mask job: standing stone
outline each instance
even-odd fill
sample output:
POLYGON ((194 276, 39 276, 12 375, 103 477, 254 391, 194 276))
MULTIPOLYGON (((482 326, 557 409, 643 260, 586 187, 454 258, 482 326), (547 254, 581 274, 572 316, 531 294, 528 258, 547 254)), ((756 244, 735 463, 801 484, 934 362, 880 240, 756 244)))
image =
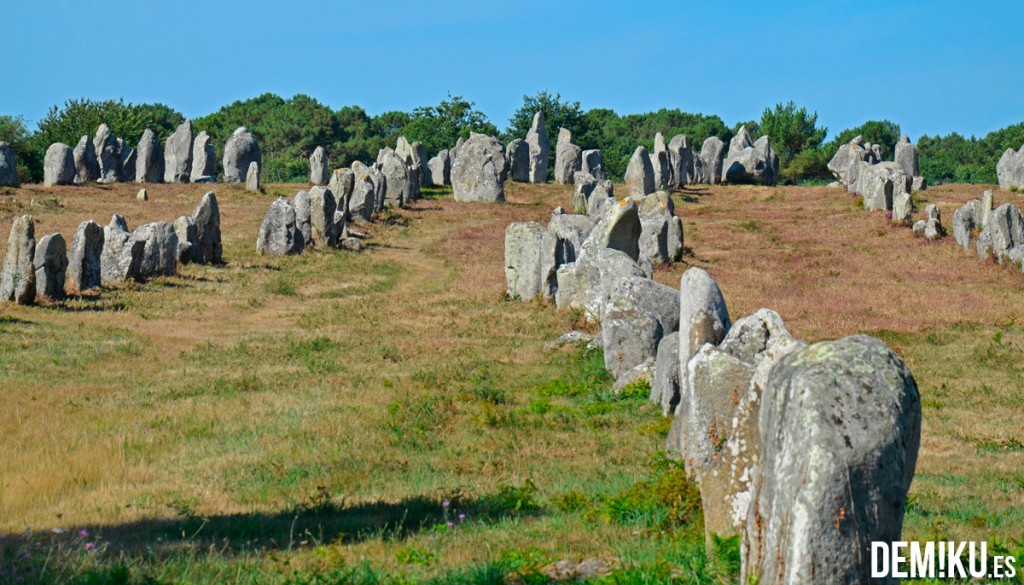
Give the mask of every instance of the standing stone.
POLYGON ((604 181, 608 179, 603 164, 603 157, 600 150, 596 149, 582 151, 581 160, 581 172, 589 174, 599 181, 604 181))
MULTIPOLYGON (((336 169, 331 175, 328 187, 335 197, 337 204, 337 210, 343 214, 347 223, 351 217, 351 202, 355 184, 355 174, 353 169, 344 168, 340 169, 336 169)), ((339 231, 339 237, 342 235, 339 231)))
POLYGON ((449 155, 453 166, 460 150, 464 143, 464 138, 460 136, 457 140, 456 145, 449 150, 449 155))
POLYGON ((770 371, 760 415, 761 468, 754 489, 741 547, 743 562, 742 583, 766 585, 797 583, 895 583, 892 579, 877 580, 871 576, 871 543, 900 541, 908 490, 913 479, 920 440, 921 404, 915 380, 906 366, 882 341, 861 334, 835 341, 821 342, 786 356, 770 371))
POLYGON ((225 182, 232 183, 241 182, 245 179, 248 187, 248 179, 252 163, 257 165, 257 173, 262 166, 262 158, 260 149, 253 134, 246 127, 239 127, 234 131, 225 144, 223 160, 224 176, 225 182))
POLYGON ((506 229, 504 254, 505 258, 506 296, 510 299, 517 299, 525 302, 533 299, 542 293, 547 282, 556 275, 552 274, 543 274, 545 263, 545 249, 550 247, 549 253, 554 253, 554 246, 545 246, 545 240, 551 237, 548 231, 541 225, 535 222, 517 222, 509 224, 506 229))
POLYGON ((317 146, 309 159, 310 165, 310 182, 315 186, 320 186, 327 185, 329 181, 328 159, 325 151, 322 146, 317 146))
POLYGON ((111 132, 108 126, 104 123, 99 126, 93 140, 94 150, 97 158, 99 173, 95 180, 99 183, 104 184, 117 182, 120 175, 120 154, 117 139, 111 132))
POLYGON ((505 165, 504 155, 500 142, 493 138, 482 134, 472 133, 469 139, 462 146, 453 166, 452 173, 452 182, 455 202, 482 202, 491 203, 504 201, 503 180, 505 165))
POLYGON ((438 155, 430 159, 427 164, 428 172, 427 178, 432 186, 442 186, 450 184, 450 179, 451 163, 448 150, 441 150, 438 155))
POLYGON ((913 206, 910 194, 904 192, 894 197, 893 201, 891 221, 896 224, 904 225, 911 222, 913 214, 913 206))
POLYGON ((304 247, 304 237, 297 227, 295 209, 286 201, 279 197, 270 207, 260 227, 256 247, 258 253, 266 255, 291 255, 300 254, 304 247))
POLYGON ((779 160, 777 155, 771 148, 768 136, 763 136, 755 142, 744 125, 731 140, 728 154, 723 164, 722 179, 727 182, 736 184, 747 183, 769 185, 774 185, 777 181, 779 174, 779 160))
POLYGON ((663 337, 678 330, 679 318, 679 292, 671 287, 643 277, 624 277, 616 280, 608 292, 608 298, 601 321, 605 368, 617 380, 625 373, 645 362, 655 360, 659 343, 663 337))
POLYGON ((1010 147, 1003 153, 996 166, 996 170, 998 183, 1001 189, 1009 189, 1013 187, 1024 188, 1024 146, 1023 144, 1017 152, 1010 147))
POLYGON ((385 204, 394 207, 400 207, 412 201, 413 197, 413 187, 409 167, 395 151, 388 147, 382 150, 378 158, 386 183, 385 204))
POLYGON ((147 190, 144 188, 138 191, 137 196, 137 200, 142 201, 148 201, 148 194, 147 190))
POLYGON ((554 173, 556 183, 565 184, 573 184, 575 173, 581 170, 582 162, 582 149, 572 142, 572 136, 570 131, 560 127, 556 145, 556 159, 554 173))
POLYGON ((911 143, 906 135, 902 135, 895 148, 894 162, 902 168, 904 174, 910 177, 916 177, 920 175, 918 161, 918 154, 915 145, 911 143))
POLYGON ((121 266, 121 259, 124 247, 130 236, 127 230, 127 225, 123 217, 115 214, 108 225, 103 228, 104 241, 101 256, 101 275, 103 281, 112 282, 120 282, 133 275, 141 256, 145 243, 139 242, 135 247, 134 256, 131 249, 127 255, 127 265, 121 266))
POLYGON ((122 182, 130 182, 135 180, 136 176, 136 171, 137 155, 136 151, 126 144, 122 138, 117 138, 120 155, 120 170, 118 180, 122 182))
POLYGON ((551 144, 545 126, 545 117, 542 111, 537 111, 534 116, 532 125, 526 137, 526 142, 529 146, 530 161, 529 170, 529 178, 531 183, 543 183, 547 181, 547 172, 549 159, 551 152, 551 144))
POLYGON ((689 416, 689 405, 686 400, 689 391, 685 368, 691 357, 706 343, 717 345, 725 337, 731 326, 728 310, 722 293, 714 279, 703 269, 694 267, 687 270, 681 278, 680 286, 679 353, 679 363, 681 368, 680 383, 683 390, 680 396, 662 396, 663 413, 668 414, 673 412, 684 420, 689 416))
POLYGON ((212 139, 206 131, 202 131, 195 138, 192 150, 192 166, 190 176, 191 183, 205 183, 216 182, 216 159, 215 150, 212 139))
POLYGON ((510 179, 514 182, 520 182, 525 183, 530 182, 530 145, 521 139, 516 138, 509 143, 506 153, 510 179))
POLYGON ((196 227, 196 240, 192 255, 193 261, 204 264, 222 264, 222 245, 219 206, 215 195, 213 191, 206 193, 192 214, 192 218, 196 227))
POLYGON ((100 286, 102 278, 101 261, 104 244, 104 233, 101 227, 91 219, 79 224, 72 241, 69 268, 70 283, 73 290, 80 292, 100 286))
MULTIPOLYGON (((1009 259, 1013 260, 1018 255, 1012 251, 1019 246, 1024 247, 1024 216, 1013 204, 1007 203, 1000 206, 988 214, 987 221, 978 236, 977 245, 978 258, 983 260, 990 257, 994 257, 998 260, 1009 259)), ((930 218, 922 230, 922 235, 929 235, 923 231, 934 221, 930 218)), ((932 229, 937 231, 936 226, 932 229)))
POLYGON ((0 141, 0 186, 13 186, 17 184, 16 163, 15 153, 11 145, 4 141, 0 141))
POLYGON ((63 185, 70 185, 74 183, 76 172, 73 151, 68 145, 61 143, 51 144, 46 153, 44 161, 44 186, 63 185))
POLYGON ((59 232, 42 237, 35 249, 34 260, 34 266, 37 296, 45 297, 51 300, 62 300, 65 296, 65 282, 68 263, 66 242, 59 232))
POLYGON ((164 152, 164 183, 188 183, 190 179, 193 159, 193 144, 194 138, 192 120, 185 120, 166 141, 164 152))
POLYGON ((642 232, 642 225, 639 218, 638 206, 632 199, 626 198, 615 203, 608 205, 603 215, 597 223, 582 246, 582 252, 592 255, 602 248, 609 248, 621 251, 634 261, 638 260, 640 256, 639 240, 642 232))
POLYGON ((662 264, 667 264, 677 261, 682 253, 683 245, 683 234, 681 220, 674 214, 674 204, 667 192, 660 192, 646 196, 639 206, 638 211, 641 224, 641 234, 639 240, 640 252, 655 262, 662 264))
POLYGON ((971 242, 974 234, 974 230, 980 228, 980 219, 981 201, 974 199, 969 201, 954 212, 952 224, 954 238, 957 244, 965 249, 970 249, 971 242))
POLYGON ((989 217, 994 207, 994 199, 992 190, 984 190, 981 202, 980 226, 983 229, 988 223, 989 217))
POLYGON ((173 228, 178 240, 178 250, 177 261, 181 264, 186 264, 198 260, 196 257, 196 251, 198 243, 198 230, 195 222, 190 216, 180 216, 173 224, 173 228))
POLYGON ((674 135, 668 145, 669 163, 671 170, 670 174, 671 178, 670 188, 681 188, 689 183, 694 182, 693 155, 692 149, 688 138, 684 135, 674 135))
POLYGON ((672 177, 672 169, 670 163, 667 145, 663 134, 660 131, 655 134, 653 151, 650 155, 654 173, 655 191, 662 191, 670 188, 672 177))
POLYGON ((704 183, 709 184, 719 184, 722 174, 722 167, 724 144, 718 137, 712 136, 705 140, 702 146, 700 154, 701 167, 703 171, 704 183))
POLYGON ((144 132, 138 145, 136 163, 136 173, 135 178, 136 182, 159 183, 164 181, 165 162, 159 140, 154 132, 147 128, 144 132))
POLYGON ((640 200, 648 194, 655 192, 654 171, 650 157, 646 148, 642 145, 637 147, 630 159, 625 173, 624 180, 629 196, 636 200, 640 200))
POLYGON ((34 264, 35 245, 34 222, 31 215, 24 215, 14 219, 9 236, 7 250, 0 276, 0 301, 12 301, 17 304, 26 305, 34 303, 36 295, 36 288, 34 264))
POLYGON ((339 235, 335 229, 334 217, 337 209, 337 202, 332 192, 327 188, 320 186, 314 186, 309 192, 312 241, 318 246, 325 248, 332 248, 337 246, 339 235))
POLYGON ((260 175, 260 167, 258 162, 252 160, 249 164, 245 180, 246 190, 250 192, 259 192, 261 188, 260 175))
POLYGON ((75 183, 84 184, 96 180, 100 175, 99 167, 96 156, 95 146, 87 135, 82 137, 73 152, 77 174, 75 183))
POLYGON ((159 276, 172 276, 176 274, 179 249, 179 241, 172 224, 165 221, 159 221, 140 226, 132 233, 131 240, 145 242, 141 261, 135 278, 144 279, 159 276))
POLYGON ((654 369, 654 374, 651 386, 650 401, 660 406, 663 395, 676 396, 680 393, 679 378, 680 374, 679 357, 679 335, 677 331, 664 336, 658 345, 654 369))
POLYGON ((368 175, 361 175, 359 178, 355 179, 352 194, 349 203, 349 212, 352 217, 360 217, 364 220, 369 221, 375 209, 375 191, 373 182, 368 175))
POLYGON ((298 192, 290 203, 294 211, 296 228, 302 236, 303 244, 303 248, 312 246, 312 222, 311 199, 309 193, 303 190, 298 192))

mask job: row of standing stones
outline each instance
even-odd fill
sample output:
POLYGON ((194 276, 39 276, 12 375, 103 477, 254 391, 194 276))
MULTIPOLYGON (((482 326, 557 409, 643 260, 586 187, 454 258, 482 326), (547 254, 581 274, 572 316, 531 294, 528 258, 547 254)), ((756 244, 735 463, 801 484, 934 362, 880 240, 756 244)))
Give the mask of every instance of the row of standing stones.
MULTIPOLYGON (((909 487, 913 477, 920 437, 921 405, 915 381, 903 362, 879 339, 861 335, 811 345, 793 338, 776 312, 764 308, 733 323, 720 288, 706 271, 693 267, 683 274, 679 290, 652 280, 644 241, 652 238, 643 217, 653 209, 678 221, 666 193, 614 200, 598 207, 599 219, 556 209, 547 228, 533 222, 509 224, 505 241, 507 296, 520 299, 553 298, 558 308, 579 310, 602 329, 589 343, 603 347, 606 368, 616 379, 615 390, 642 378, 651 382, 651 398, 672 421, 665 452, 682 462, 700 488, 708 546, 714 546, 714 537, 741 537, 742 583, 872 582, 867 562, 871 541, 899 541, 909 487)), ((565 342, 582 342, 587 336, 576 332, 563 336, 565 342)))
MULTIPOLYGON (((191 120, 187 120, 178 126, 162 147, 154 132, 147 128, 134 149, 121 138, 114 136, 106 124, 99 125, 94 137, 83 136, 74 148, 62 143, 49 145, 44 160, 44 185, 78 185, 93 182, 104 184, 119 182, 158 183, 209 183, 217 181, 215 149, 210 137, 204 130, 195 136, 191 120)), ((226 141, 222 163, 224 183, 244 182, 250 190, 258 190, 262 159, 259 147, 252 133, 246 127, 238 127, 226 141)), ((5 143, 0 142, 0 185, 15 185, 13 150, 5 143)))
POLYGON ((115 283, 129 279, 144 281, 152 277, 176 275, 179 263, 222 264, 222 250, 219 207, 214 192, 208 192, 202 199, 191 216, 182 216, 173 222, 159 221, 143 225, 130 232, 126 221, 121 215, 114 215, 108 225, 103 228, 92 219, 81 223, 73 236, 69 255, 65 238, 59 233, 48 234, 36 241, 34 220, 30 214, 14 218, 0 277, 0 301, 10 301, 20 304, 33 304, 39 297, 58 302, 65 297, 67 284, 73 291, 82 292, 99 287, 104 283, 115 283))

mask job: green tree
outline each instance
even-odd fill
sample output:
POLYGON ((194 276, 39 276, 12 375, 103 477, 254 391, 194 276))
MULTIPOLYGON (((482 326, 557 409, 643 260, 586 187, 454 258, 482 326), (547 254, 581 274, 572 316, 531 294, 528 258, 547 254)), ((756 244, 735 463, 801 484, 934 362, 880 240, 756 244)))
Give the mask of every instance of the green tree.
POLYGON ((805 107, 797 108, 795 102, 791 101, 785 104, 778 103, 774 108, 766 108, 762 115, 758 130, 761 135, 769 137, 771 146, 780 158, 780 171, 783 178, 793 180, 820 178, 821 170, 819 164, 821 155, 817 153, 827 134, 827 128, 817 128, 817 113, 809 113, 805 107))
POLYGON ((410 141, 420 141, 431 156, 443 149, 449 149, 454 146, 459 138, 468 138, 471 131, 491 135, 497 135, 497 129, 482 112, 474 109, 475 104, 466 100, 460 96, 453 96, 449 94, 449 98, 440 102, 437 106, 425 106, 416 108, 411 115, 411 119, 400 132, 410 141))
POLYGON ((895 145, 900 139, 900 125, 884 119, 880 121, 869 121, 859 126, 841 131, 829 144, 832 154, 843 144, 848 143, 858 135, 862 137, 863 141, 881 145, 883 149, 883 156, 891 161, 895 149, 895 145))
POLYGON ((37 143, 33 135, 29 133, 23 118, 6 115, 0 115, 0 141, 9 143, 15 153, 17 179, 19 183, 37 182, 42 180, 42 171, 44 150, 41 156, 38 150, 37 143))
POLYGON ((540 111, 544 113, 546 130, 553 143, 557 137, 558 130, 563 127, 571 131, 574 136, 586 133, 585 117, 578 101, 572 102, 562 100, 560 93, 552 94, 545 90, 538 92, 535 96, 523 95, 523 105, 513 113, 503 137, 507 142, 515 138, 520 138, 524 139, 532 126, 534 116, 536 112, 540 111))

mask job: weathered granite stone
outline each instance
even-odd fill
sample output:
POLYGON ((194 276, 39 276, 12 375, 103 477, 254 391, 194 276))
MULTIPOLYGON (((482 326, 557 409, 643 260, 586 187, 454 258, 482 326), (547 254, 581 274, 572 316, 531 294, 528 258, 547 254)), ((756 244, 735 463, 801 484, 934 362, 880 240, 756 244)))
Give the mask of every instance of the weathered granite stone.
POLYGON ((179 241, 172 224, 165 221, 159 221, 140 226, 132 233, 130 240, 145 242, 137 272, 133 275, 136 279, 145 280, 153 277, 164 276, 172 276, 177 274, 178 248, 179 241))
POLYGON ((147 128, 144 132, 138 145, 136 163, 136 182, 160 183, 164 181, 165 162, 160 143, 153 131, 147 128))
POLYGON ((36 243, 34 233, 34 222, 31 215, 22 215, 14 219, 9 236, 7 249, 0 275, 0 301, 11 301, 17 304, 26 305, 34 303, 36 295, 36 285, 34 265, 34 259, 36 243))
POLYGON ((654 169, 647 149, 642 145, 637 147, 630 159, 625 173, 624 180, 628 194, 632 198, 638 200, 651 193, 655 192, 654 169))
POLYGON ((270 207, 261 225, 256 245, 257 252, 266 255, 290 255, 301 254, 304 248, 305 238, 296 225, 296 218, 295 209, 285 200, 278 198, 270 207))
POLYGON ((572 136, 570 131, 560 127, 556 145, 556 158, 554 174, 556 183, 565 184, 573 184, 575 173, 581 170, 582 160, 582 149, 572 142, 572 136))
POLYGON ((204 264, 219 264, 223 262, 222 255, 222 244, 219 207, 215 193, 211 191, 206 193, 192 214, 192 219, 196 226, 196 235, 195 246, 192 253, 193 261, 204 264))
POLYGON ((215 149, 210 136, 206 131, 202 131, 195 138, 192 150, 192 163, 190 175, 190 179, 192 183, 203 183, 216 182, 216 160, 215 149))
POLYGON ((491 203, 504 201, 503 179, 505 160, 501 144, 495 139, 482 134, 472 133, 470 139, 463 144, 452 170, 452 182, 455 202, 482 202, 491 203))
POLYGON ((192 124, 191 120, 185 120, 166 141, 164 151, 164 183, 188 183, 191 176, 194 137, 192 124))
POLYGON ((76 177, 75 181, 78 185, 94 181, 100 176, 99 164, 97 160, 95 147, 91 139, 86 135, 81 137, 79 142, 74 149, 73 153, 76 169, 76 177))
POLYGON ((429 183, 434 186, 442 186, 450 184, 451 163, 448 150, 440 150, 438 155, 430 159, 427 164, 429 183))
POLYGON ((712 136, 705 140, 702 146, 700 154, 700 162, 703 175, 703 182, 707 184, 718 184, 722 176, 722 165, 724 150, 724 143, 717 136, 712 136))
POLYGON ((261 190, 260 171, 260 164, 255 161, 249 162, 249 165, 245 180, 246 190, 250 192, 258 192, 261 190))
POLYGON ((529 179, 531 183, 543 183, 547 181, 547 173, 551 148, 550 140, 545 127, 545 117, 542 111, 537 111, 534 116, 532 125, 524 141, 528 144, 530 161, 529 168, 529 179))
POLYGON ((117 182, 120 176, 120 166, 121 158, 117 139, 105 123, 99 126, 93 140, 93 144, 97 159, 99 174, 95 181, 104 184, 117 182))
POLYGON ((647 278, 634 276, 621 278, 614 281, 608 292, 608 300, 604 307, 604 313, 601 321, 605 367, 616 380, 626 372, 649 360, 653 361, 657 355, 658 345, 663 337, 678 330, 679 308, 679 292, 675 289, 647 278))
POLYGON ((81 223, 77 229, 72 241, 69 263, 69 271, 70 285, 72 289, 80 292, 101 286, 102 275, 101 266, 101 257, 104 245, 104 233, 101 227, 92 219, 81 223))
POLYGON ((239 127, 234 131, 225 144, 223 160, 224 176, 224 181, 230 183, 245 181, 249 189, 249 177, 252 172, 251 165, 255 162, 257 169, 257 176, 262 166, 262 157, 260 149, 254 135, 245 127, 239 127))
POLYGON ((50 146, 46 153, 44 161, 44 186, 63 185, 73 185, 76 173, 75 163, 72 149, 68 145, 61 143, 55 143, 50 146))
POLYGON ((190 263, 195 259, 198 243, 198 232, 196 224, 192 217, 186 216, 181 216, 173 223, 173 227, 178 240, 178 251, 177 260, 179 264, 186 264, 190 263))
POLYGON ((33 266, 35 271, 35 277, 37 297, 43 297, 53 300, 62 300, 65 296, 65 282, 68 263, 66 242, 59 232, 42 237, 39 241, 35 249, 33 266))
POLYGON ((337 202, 332 192, 324 186, 314 186, 309 192, 312 239, 315 245, 322 248, 332 248, 337 246, 340 234, 336 232, 334 217, 337 207, 337 202))
POLYGON ((17 184, 16 159, 14 150, 8 142, 0 141, 0 186, 13 186, 17 184))
POLYGON ((608 179, 604 168, 603 157, 600 150, 594 149, 582 151, 581 158, 581 164, 580 171, 591 175, 599 181, 604 181, 608 179))

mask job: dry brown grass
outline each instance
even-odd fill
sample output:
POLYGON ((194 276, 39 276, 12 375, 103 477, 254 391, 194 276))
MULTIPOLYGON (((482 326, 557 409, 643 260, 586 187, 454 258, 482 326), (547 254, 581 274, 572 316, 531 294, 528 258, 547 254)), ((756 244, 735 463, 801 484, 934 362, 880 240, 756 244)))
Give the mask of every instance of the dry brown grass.
MULTIPOLYGON (((361 255, 315 251, 298 258, 262 258, 253 253, 255 231, 275 194, 291 195, 300 186, 270 185, 268 194, 248 194, 239 186, 214 185, 222 214, 226 267, 184 267, 182 275, 142 285, 127 285, 53 307, 4 307, 0 324, 0 429, 5 451, 0 463, 0 534, 62 526, 127 527, 121 536, 144 540, 154 535, 140 524, 154 519, 258 513, 281 514, 323 487, 348 503, 395 503, 459 491, 474 496, 533 477, 545 498, 575 488, 627 484, 646 473, 645 463, 663 439, 641 428, 655 411, 563 420, 529 413, 530 395, 513 393, 560 370, 542 351, 544 343, 572 326, 572 317, 541 303, 509 303, 504 300, 503 232, 510 221, 547 221, 552 206, 569 204, 571 187, 512 185, 505 205, 456 204, 448 197, 426 200, 369 228, 371 247, 361 255), (513 392, 508 403, 493 405, 467 396, 477 375, 513 392), (395 438, 390 426, 414 432, 418 415, 426 417, 423 448, 395 438), (431 404, 429 417, 410 408, 425 401, 431 404), (327 350, 302 349, 321 339, 327 350)), ((867 331, 879 334, 903 356, 919 381, 925 406, 922 450, 914 492, 921 512, 907 517, 910 535, 936 534, 1017 536, 1024 532, 1021 432, 1017 417, 1024 334, 1014 325, 1024 318, 1024 275, 984 262, 947 240, 931 244, 887 223, 882 213, 864 213, 844 191, 828 188, 701 187, 675 194, 690 253, 680 265, 656 270, 656 279, 675 286, 689 264, 707 268, 720 284, 734 319, 766 306, 778 310, 794 335, 811 341, 867 331)), ((0 233, 7 234, 13 214, 33 213, 38 237, 58 230, 68 238, 85 218, 106 224, 112 212, 124 214, 132 226, 191 213, 207 186, 148 185, 150 202, 136 201, 137 185, 75 188, 25 187, 0 200, 0 233)), ((440 564, 453 567, 480 558, 487 546, 537 547, 552 555, 605 555, 633 539, 628 528, 582 524, 576 519, 529 519, 530 535, 513 526, 474 529, 472 538, 446 543, 440 564)), ((393 568, 395 543, 381 537, 340 546, 331 554, 393 568)), ((947 226, 957 205, 982 193, 978 186, 939 186, 922 194, 941 206, 947 226)), ((998 203, 1018 196, 997 191, 998 203)))

